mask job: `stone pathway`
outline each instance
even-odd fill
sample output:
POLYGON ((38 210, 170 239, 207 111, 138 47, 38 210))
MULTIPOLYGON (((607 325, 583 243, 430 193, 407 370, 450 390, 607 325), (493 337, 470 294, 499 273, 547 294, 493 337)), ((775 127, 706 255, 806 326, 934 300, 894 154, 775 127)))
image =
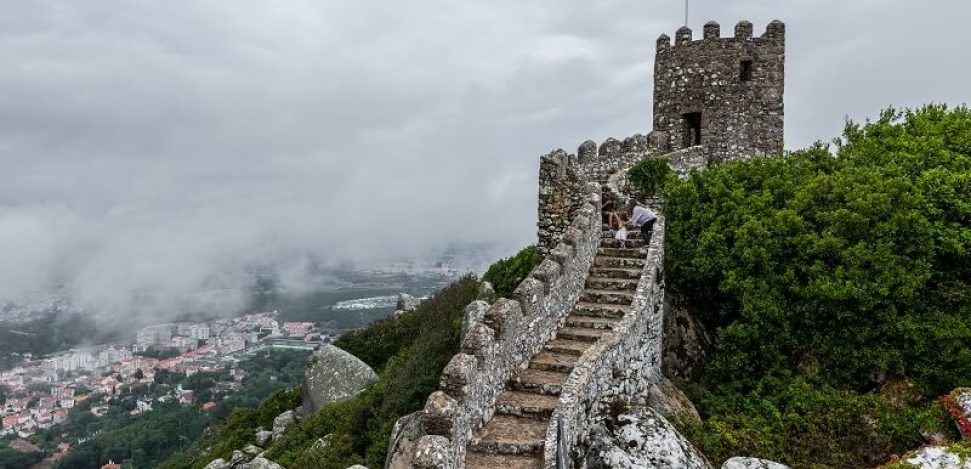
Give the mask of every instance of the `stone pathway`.
POLYGON ((491 468, 516 469, 535 469, 543 467, 543 443, 552 413, 556 406, 562 388, 579 357, 626 314, 630 307, 647 256, 639 251, 645 245, 639 237, 626 241, 626 248, 613 238, 613 232, 605 228, 599 248, 579 300, 563 327, 558 330, 555 338, 546 343, 543 350, 529 361, 528 368, 520 371, 506 383, 506 388, 498 397, 493 418, 474 434, 467 449, 466 467, 470 469, 491 468))

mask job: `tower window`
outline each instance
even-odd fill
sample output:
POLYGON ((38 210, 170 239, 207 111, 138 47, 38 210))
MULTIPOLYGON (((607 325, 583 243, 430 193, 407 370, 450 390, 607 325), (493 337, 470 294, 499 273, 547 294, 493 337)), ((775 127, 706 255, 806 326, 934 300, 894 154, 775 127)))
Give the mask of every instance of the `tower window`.
POLYGON ((682 117, 684 125, 683 132, 683 146, 688 147, 700 145, 702 141, 701 129, 702 125, 702 116, 700 112, 686 113, 682 117))
POLYGON ((744 60, 740 62, 740 81, 745 82, 752 80, 753 60, 744 60))

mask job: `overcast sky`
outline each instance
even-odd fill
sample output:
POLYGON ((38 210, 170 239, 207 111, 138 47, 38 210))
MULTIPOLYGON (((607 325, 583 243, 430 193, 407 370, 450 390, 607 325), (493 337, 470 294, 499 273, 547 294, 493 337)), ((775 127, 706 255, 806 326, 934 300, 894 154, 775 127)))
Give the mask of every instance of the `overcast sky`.
MULTIPOLYGON (((200 1, 0 0, 0 289, 0 298, 15 298, 57 279, 69 287, 82 305, 123 313, 134 296, 154 296, 164 306, 168 298, 189 292, 243 285, 247 266, 274 264, 290 278, 300 279, 306 261, 371 261, 420 255, 428 249, 456 242, 490 242, 508 253, 534 240, 537 157, 560 146, 572 152, 586 138, 622 137, 650 130, 654 39, 682 25, 682 0, 531 1, 377 0, 212 0, 200 1)), ((739 19, 750 19, 759 35, 773 17, 787 22, 786 143, 792 149, 838 135, 845 116, 861 120, 888 105, 913 106, 932 101, 958 104, 969 101, 971 2, 894 0, 692 0, 690 25, 699 37, 702 23, 714 18, 728 35, 739 19)))

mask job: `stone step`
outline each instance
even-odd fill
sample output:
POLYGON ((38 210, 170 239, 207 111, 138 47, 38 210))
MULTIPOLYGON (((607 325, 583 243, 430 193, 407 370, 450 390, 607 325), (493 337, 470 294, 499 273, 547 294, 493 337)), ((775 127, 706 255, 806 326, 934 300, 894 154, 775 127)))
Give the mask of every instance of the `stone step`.
POLYGON ((542 351, 530 360, 528 368, 540 370, 568 373, 572 370, 579 357, 578 355, 567 354, 547 351, 542 351))
POLYGON ((599 267, 628 268, 641 269, 644 267, 646 260, 638 258, 615 257, 598 255, 594 259, 594 266, 599 267))
POLYGON ((622 247, 638 249, 645 247, 645 243, 638 233, 628 234, 628 239, 625 241, 614 239, 613 233, 603 236, 600 243, 600 247, 605 248, 618 248, 622 247))
POLYGON ((639 279, 621 279, 605 277, 591 277, 586 278, 585 287, 586 288, 602 290, 627 291, 635 291, 639 282, 639 279))
POLYGON ((593 303, 580 301, 575 306, 574 311, 577 315, 614 318, 621 318, 631 309, 631 305, 593 303))
POLYGON ((548 420, 543 420, 504 414, 495 414, 486 425, 479 429, 469 442, 469 448, 474 451, 497 454, 515 454, 534 453, 542 450, 548 424, 548 420))
POLYGON ((646 257, 646 253, 642 253, 639 248, 629 248, 601 247, 597 249, 597 254, 600 255, 614 257, 621 257, 642 259, 646 257))
POLYGON ((603 290, 588 288, 581 292, 580 301, 582 302, 603 305, 628 305, 632 304, 635 294, 631 291, 603 290))
POLYGON ((557 332, 556 338, 560 339, 584 341, 593 343, 605 334, 604 330, 576 327, 562 327, 557 332))
POLYGON ((642 274, 642 269, 638 268, 627 268, 607 267, 595 266, 590 269, 590 275, 596 277, 601 277, 625 279, 639 280, 642 274))
POLYGON ((562 387, 569 376, 569 373, 535 369, 525 369, 520 371, 506 383, 506 387, 511 390, 558 396, 562 390, 562 387))
POLYGON ((470 469, 493 469, 497 468, 508 469, 542 469, 543 465, 542 452, 515 455, 509 454, 499 454, 486 452, 470 451, 466 454, 465 468, 470 469))
POLYGON ((530 418, 540 420, 544 428, 557 405, 559 397, 555 396, 527 392, 508 390, 503 390, 498 397, 496 403, 496 413, 506 415, 530 418))
POLYGON ((566 318, 566 325, 572 327, 580 327, 594 329, 601 329, 608 330, 613 328, 613 326, 620 322, 620 318, 614 318, 591 316, 585 316, 574 314, 572 314, 566 318))
POLYGON ((556 353, 580 356, 585 351, 592 345, 590 342, 564 339, 553 339, 544 345, 544 350, 556 353))

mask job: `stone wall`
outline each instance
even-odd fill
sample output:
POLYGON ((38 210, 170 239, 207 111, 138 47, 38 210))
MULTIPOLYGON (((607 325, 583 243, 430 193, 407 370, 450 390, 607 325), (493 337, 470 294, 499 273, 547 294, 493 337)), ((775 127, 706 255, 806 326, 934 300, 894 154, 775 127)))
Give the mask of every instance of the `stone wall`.
POLYGON ((490 419, 495 402, 506 381, 550 340, 577 302, 601 237, 601 202, 599 184, 592 183, 585 186, 583 201, 561 239, 548 255, 514 291, 514 299, 499 299, 487 309, 482 323, 472 324, 461 345, 461 352, 453 357, 443 372, 439 391, 429 396, 421 417, 421 437, 418 443, 415 458, 415 467, 463 467, 467 443, 474 432, 490 419))
POLYGON ((715 161, 723 161, 753 156, 774 154, 780 150, 783 142, 785 26, 780 20, 771 22, 762 36, 753 38, 753 24, 743 20, 735 28, 734 37, 722 38, 719 24, 711 21, 705 25, 702 39, 694 40, 691 29, 684 27, 677 31, 673 46, 667 34, 658 38, 655 65, 654 109, 654 131, 665 132, 671 150, 695 146, 693 125, 698 125, 700 140, 709 158, 715 161), (697 124, 690 121, 698 117, 697 124))
POLYGON ((544 443, 544 466, 548 469, 556 468, 558 444, 562 443, 571 452, 569 461, 579 460, 590 443, 590 430, 613 401, 643 404, 649 385, 659 382, 661 375, 662 333, 664 293, 663 257, 665 219, 659 215, 648 250, 647 259, 635 295, 632 309, 617 326, 582 355, 563 388, 544 443))

